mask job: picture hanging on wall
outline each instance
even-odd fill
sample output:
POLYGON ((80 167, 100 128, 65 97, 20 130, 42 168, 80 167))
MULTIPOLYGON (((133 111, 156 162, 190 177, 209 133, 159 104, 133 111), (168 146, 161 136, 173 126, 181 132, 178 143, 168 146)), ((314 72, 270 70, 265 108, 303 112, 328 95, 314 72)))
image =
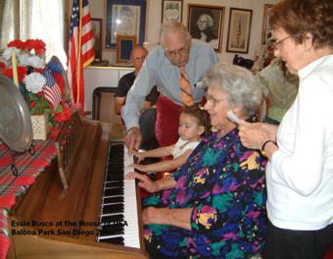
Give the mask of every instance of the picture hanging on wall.
POLYGON ((227 42, 227 46, 226 51, 229 52, 244 53, 248 53, 249 47, 251 27, 252 17, 252 10, 235 8, 230 8, 229 23, 227 42))
POLYGON ((117 34, 121 35, 134 36, 138 39, 138 44, 142 45, 145 39, 145 32, 146 10, 146 0, 106 0, 106 19, 105 48, 115 48, 116 44, 117 34))
POLYGON ((166 22, 170 20, 175 20, 179 22, 183 21, 182 20, 182 15, 183 1, 181 0, 162 0, 162 8, 161 21, 162 23, 166 22))
POLYGON ((136 40, 136 36, 123 35, 119 35, 118 33, 117 37, 116 46, 117 44, 116 53, 116 62, 119 63, 127 63, 131 62, 131 53, 133 49, 137 44, 136 40))
POLYGON ((102 19, 95 18, 91 18, 92 25, 93 29, 94 39, 94 49, 95 61, 98 62, 102 61, 102 19))
POLYGON ((223 33, 224 21, 225 8, 220 6, 195 5, 189 4, 188 7, 188 28, 192 38, 198 39, 202 41, 206 42, 213 47, 216 52, 221 52, 222 38, 223 33))
POLYGON ((262 36, 261 40, 262 44, 265 44, 267 39, 271 37, 270 29, 269 24, 269 15, 270 9, 274 6, 271 4, 265 4, 264 7, 263 23, 262 30, 262 36))

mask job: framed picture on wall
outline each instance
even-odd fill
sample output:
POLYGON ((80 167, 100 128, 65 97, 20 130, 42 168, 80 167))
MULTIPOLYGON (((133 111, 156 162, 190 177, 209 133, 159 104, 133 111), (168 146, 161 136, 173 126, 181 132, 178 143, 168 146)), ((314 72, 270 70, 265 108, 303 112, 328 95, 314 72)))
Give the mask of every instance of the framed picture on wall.
POLYGON ((95 61, 98 62, 102 61, 102 19, 96 18, 91 18, 92 28, 93 28, 94 40, 94 47, 95 61))
POLYGON ((115 48, 116 46, 117 35, 136 36, 139 45, 142 45, 145 39, 145 32, 146 10, 146 0, 106 0, 106 25, 105 48, 115 48))
POLYGON ((263 21, 262 30, 262 34, 261 43, 264 44, 265 44, 267 39, 271 37, 269 23, 269 15, 270 9, 274 6, 271 4, 265 4, 264 7, 263 21))
POLYGON ((206 42, 213 47, 216 52, 221 52, 222 38, 223 33, 224 21, 225 8, 220 6, 214 6, 200 5, 188 4, 188 28, 192 38, 200 40, 206 42))
POLYGON ((250 38, 251 27, 252 17, 252 10, 235 8, 230 8, 229 21, 228 35, 227 40, 227 46, 226 51, 229 52, 244 53, 248 53, 250 38))
POLYGON ((131 60, 131 52, 133 49, 137 44, 137 40, 136 36, 124 35, 119 35, 118 33, 116 41, 116 62, 119 63, 129 63, 131 60))
POLYGON ((162 0, 162 6, 161 23, 168 22, 166 21, 172 20, 176 20, 180 22, 182 21, 182 15, 183 1, 181 0, 162 0))

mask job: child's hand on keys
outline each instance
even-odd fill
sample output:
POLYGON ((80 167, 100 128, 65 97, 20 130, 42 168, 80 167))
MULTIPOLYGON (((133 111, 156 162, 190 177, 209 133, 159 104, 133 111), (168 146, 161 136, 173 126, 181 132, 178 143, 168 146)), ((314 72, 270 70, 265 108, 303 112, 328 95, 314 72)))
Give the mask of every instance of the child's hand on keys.
POLYGON ((139 163, 145 159, 145 157, 144 152, 142 152, 134 151, 133 154, 135 156, 139 159, 138 160, 137 162, 139 163))
POLYGON ((132 164, 130 164, 129 167, 133 167, 133 168, 143 172, 145 171, 145 165, 142 165, 134 163, 132 164))

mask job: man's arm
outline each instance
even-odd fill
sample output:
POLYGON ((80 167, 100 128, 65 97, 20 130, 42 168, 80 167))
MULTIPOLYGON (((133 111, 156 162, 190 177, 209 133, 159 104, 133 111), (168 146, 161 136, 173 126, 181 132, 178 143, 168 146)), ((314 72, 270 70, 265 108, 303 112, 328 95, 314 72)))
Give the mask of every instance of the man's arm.
POLYGON ((151 74, 150 76, 147 64, 147 59, 143 65, 139 73, 136 78, 132 87, 128 93, 125 104, 122 108, 121 114, 126 126, 127 132, 125 138, 125 143, 128 148, 129 154, 138 149, 141 143, 142 138, 141 133, 139 126, 139 121, 140 113, 143 108, 143 104, 147 95, 148 95, 152 88, 156 84, 155 80, 151 74))
POLYGON ((127 97, 115 97, 114 110, 115 114, 117 115, 121 115, 121 109, 124 104, 125 104, 126 98, 127 97))
POLYGON ((152 75, 150 75, 149 70, 147 66, 147 59, 143 65, 135 80, 133 85, 128 93, 126 98, 126 102, 122 109, 121 114, 126 126, 126 129, 129 130, 134 127, 139 128, 139 122, 140 112, 143 108, 143 104, 147 95, 148 95, 153 87, 156 83, 152 75))

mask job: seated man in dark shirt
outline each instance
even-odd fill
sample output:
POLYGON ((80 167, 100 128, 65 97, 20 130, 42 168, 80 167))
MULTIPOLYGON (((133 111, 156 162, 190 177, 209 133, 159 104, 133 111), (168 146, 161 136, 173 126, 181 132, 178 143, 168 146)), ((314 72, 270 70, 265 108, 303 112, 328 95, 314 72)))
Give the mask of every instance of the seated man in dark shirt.
MULTIPOLYGON (((158 143, 155 137, 155 130, 156 114, 155 105, 157 101, 159 94, 156 85, 147 97, 145 103, 144 101, 143 109, 141 112, 139 123, 142 133, 142 140, 140 148, 146 150, 154 149, 158 147, 158 143)), ((138 74, 146 57, 148 52, 145 48, 141 47, 137 47, 132 50, 131 56, 133 63, 134 67, 134 71, 123 76, 120 80, 117 87, 115 94, 115 101, 114 110, 117 115, 121 115, 121 109, 126 101, 126 97, 128 92, 132 86, 137 74, 138 74)))

